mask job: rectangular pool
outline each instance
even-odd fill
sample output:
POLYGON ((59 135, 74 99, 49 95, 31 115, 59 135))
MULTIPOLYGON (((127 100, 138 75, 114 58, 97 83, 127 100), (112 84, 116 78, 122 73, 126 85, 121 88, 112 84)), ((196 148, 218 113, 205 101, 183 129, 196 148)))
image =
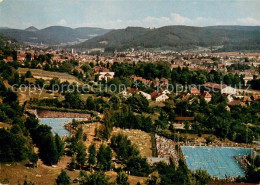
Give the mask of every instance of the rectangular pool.
POLYGON ((38 118, 40 123, 43 124, 47 125, 51 127, 52 127, 52 133, 55 134, 57 133, 60 137, 63 137, 65 134, 65 136, 69 136, 70 134, 70 132, 66 129, 64 127, 65 124, 72 122, 73 119, 78 120, 85 120, 85 118, 38 118))
POLYGON ((241 168, 239 164, 233 156, 240 155, 244 155, 251 154, 252 149, 248 148, 228 147, 207 147, 201 146, 203 147, 197 146, 181 146, 187 165, 190 170, 202 169, 207 171, 212 177, 216 176, 222 179, 225 178, 225 175, 229 177, 233 177, 231 176, 237 177, 239 176, 244 177, 245 173, 243 169, 241 168))

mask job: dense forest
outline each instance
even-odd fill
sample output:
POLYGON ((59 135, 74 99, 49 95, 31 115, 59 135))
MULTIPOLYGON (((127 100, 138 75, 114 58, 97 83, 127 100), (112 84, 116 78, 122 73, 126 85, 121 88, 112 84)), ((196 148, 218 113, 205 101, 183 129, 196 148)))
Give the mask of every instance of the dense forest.
POLYGON ((255 29, 250 29, 250 27, 241 27, 245 29, 238 29, 235 27, 203 27, 181 26, 166 26, 164 27, 151 29, 139 27, 128 27, 124 29, 113 30, 105 35, 98 36, 76 45, 71 47, 78 48, 108 48, 108 50, 116 50, 134 48, 171 48, 177 50, 184 50, 199 47, 224 46, 221 50, 228 51, 251 50, 259 50, 259 27, 255 27, 255 29), (105 40, 107 43, 106 45, 102 44, 105 40))
POLYGON ((33 163, 37 163, 38 157, 34 152, 33 148, 33 144, 36 144, 39 149, 39 157, 47 164, 56 164, 58 160, 63 154, 63 143, 58 135, 54 136, 51 132, 51 128, 47 126, 39 125, 38 120, 32 117, 25 118, 24 113, 24 106, 19 106, 17 94, 10 89, 6 88, 6 83, 12 84, 17 82, 19 83, 20 78, 16 70, 11 63, 1 63, 0 66, 1 71, 0 88, 0 98, 2 102, 0 105, 0 121, 5 122, 11 125, 11 129, 6 130, 1 128, 0 141, 0 162, 11 162, 18 161, 27 160, 33 163), (8 140, 10 142, 5 142, 8 140))

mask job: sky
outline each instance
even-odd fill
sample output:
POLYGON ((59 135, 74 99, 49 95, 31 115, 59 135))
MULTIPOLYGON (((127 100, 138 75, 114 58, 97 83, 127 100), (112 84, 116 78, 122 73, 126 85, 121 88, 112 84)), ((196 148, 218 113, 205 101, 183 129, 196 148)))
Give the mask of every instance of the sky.
POLYGON ((4 27, 24 29, 30 26, 34 26, 40 29, 50 26, 66 26, 74 28, 79 27, 95 27, 115 29, 131 26, 137 26, 154 28, 169 25, 209 26, 216 25, 242 25, 253 26, 260 25, 260 0, 0 0, 0 27, 4 27))

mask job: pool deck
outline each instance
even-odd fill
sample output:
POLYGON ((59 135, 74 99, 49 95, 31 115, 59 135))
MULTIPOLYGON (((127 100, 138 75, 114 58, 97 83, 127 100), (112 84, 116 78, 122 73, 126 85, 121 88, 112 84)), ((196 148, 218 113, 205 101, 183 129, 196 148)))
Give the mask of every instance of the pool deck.
POLYGON ((87 118, 87 119, 91 117, 91 116, 92 115, 83 113, 67 112, 56 111, 42 110, 36 110, 36 112, 35 113, 38 118, 87 118))

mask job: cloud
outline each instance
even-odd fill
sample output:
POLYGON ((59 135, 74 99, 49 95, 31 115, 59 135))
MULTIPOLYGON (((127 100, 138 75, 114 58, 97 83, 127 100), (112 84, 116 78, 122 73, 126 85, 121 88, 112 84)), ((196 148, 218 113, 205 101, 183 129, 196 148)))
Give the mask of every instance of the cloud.
POLYGON ((63 26, 67 24, 67 21, 65 19, 61 19, 58 23, 58 25, 63 26))
MULTIPOLYGON (((104 20, 93 22, 85 22, 83 26, 101 27, 108 28, 124 28, 128 26, 152 27, 160 27, 170 25, 181 25, 200 26, 217 25, 222 24, 224 24, 214 18, 208 17, 200 17, 194 18, 192 19, 181 15, 176 13, 171 13, 167 18, 166 16, 160 17, 148 16, 144 18, 139 20, 137 19, 129 20, 125 20, 123 21, 119 19, 117 20, 108 20, 110 21, 104 20)), ((74 26, 77 27, 77 25, 74 26)))
POLYGON ((169 17, 154 17, 150 16, 145 18, 141 20, 138 20, 126 21, 127 26, 128 25, 135 25, 147 27, 160 27, 170 25, 183 25, 198 26, 202 26, 215 25, 220 24, 220 22, 213 18, 209 17, 199 17, 192 19, 181 15, 176 13, 171 13, 169 17))
POLYGON ((255 26, 259 26, 260 25, 260 21, 255 19, 251 17, 247 17, 243 18, 237 19, 236 24, 240 25, 255 26))
MULTIPOLYGON (((199 26, 204 26, 225 25, 246 25, 251 26, 256 25, 260 25, 260 20, 255 19, 251 17, 240 18, 236 20, 231 22, 227 21, 221 21, 215 18, 211 17, 198 17, 190 18, 177 13, 171 13, 167 18, 166 16, 160 17, 148 16, 142 19, 125 20, 123 21, 119 19, 115 20, 104 20, 93 22, 86 22, 85 21, 84 26, 98 27, 109 28, 113 29, 116 28, 124 28, 130 26, 150 27, 150 28, 166 26, 171 25, 178 25, 199 26)), ((79 26, 83 26, 81 25, 75 25, 75 27, 79 26)))
POLYGON ((193 22, 194 21, 186 17, 182 16, 181 15, 176 13, 172 13, 171 16, 171 22, 174 24, 179 24, 184 25, 185 24, 189 24, 193 22))

